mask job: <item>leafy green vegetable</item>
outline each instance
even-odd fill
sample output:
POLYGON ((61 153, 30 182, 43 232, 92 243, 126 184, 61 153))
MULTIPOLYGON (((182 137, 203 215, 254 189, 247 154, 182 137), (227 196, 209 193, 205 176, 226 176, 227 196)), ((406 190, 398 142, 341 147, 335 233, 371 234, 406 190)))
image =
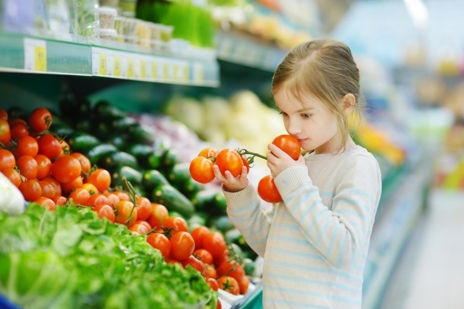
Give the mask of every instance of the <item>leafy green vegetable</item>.
POLYGON ((112 308, 116 309, 137 308, 183 309, 188 308, 216 308, 216 292, 212 291, 201 275, 192 269, 184 270, 179 266, 165 263, 161 253, 147 243, 144 235, 133 236, 125 226, 111 223, 98 217, 90 208, 58 207, 53 213, 36 204, 30 204, 23 214, 13 217, 0 213, 0 293, 20 306, 30 308, 112 308))

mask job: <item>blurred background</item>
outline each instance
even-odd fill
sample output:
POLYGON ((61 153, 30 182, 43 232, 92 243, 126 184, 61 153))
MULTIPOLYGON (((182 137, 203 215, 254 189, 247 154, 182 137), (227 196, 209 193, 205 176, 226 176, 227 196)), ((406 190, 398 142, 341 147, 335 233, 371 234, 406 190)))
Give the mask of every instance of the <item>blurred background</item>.
MULTIPOLYGON (((204 147, 241 147, 264 153, 269 142, 284 130, 280 116, 275 109, 270 87, 272 74, 289 49, 304 41, 327 37, 341 40, 350 47, 360 69, 362 89, 367 106, 363 121, 353 134, 356 141, 375 155, 381 166, 383 178, 383 193, 375 224, 364 278, 363 309, 453 309, 464 308, 462 289, 464 282, 464 102, 464 0, 454 0, 129 0, 0 0, 0 108, 9 111, 20 109, 30 111, 37 107, 46 107, 59 115, 62 100, 87 101, 92 107, 103 99, 155 131, 154 148, 175 149, 179 152, 178 162, 188 162, 204 147)), ((250 179, 255 185, 267 171, 264 162, 257 162, 250 179)), ((81 119, 77 125, 80 130, 98 131, 98 118, 90 124, 81 119)), ((234 307, 252 308, 258 291, 234 307)), ((222 303, 226 308, 235 306, 232 301, 222 303)))

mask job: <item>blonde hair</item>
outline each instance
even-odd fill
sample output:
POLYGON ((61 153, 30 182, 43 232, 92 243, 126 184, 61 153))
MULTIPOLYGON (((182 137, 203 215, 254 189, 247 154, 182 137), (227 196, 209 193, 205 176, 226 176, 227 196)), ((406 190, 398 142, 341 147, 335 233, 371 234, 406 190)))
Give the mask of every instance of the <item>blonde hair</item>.
POLYGON ((327 107, 337 116, 338 127, 341 134, 341 145, 340 149, 344 148, 349 136, 350 129, 348 117, 344 111, 341 99, 348 94, 354 95, 355 99, 355 104, 352 109, 360 121, 363 107, 363 101, 361 97, 359 71, 348 46, 341 42, 330 39, 319 39, 300 44, 291 50, 277 68, 272 79, 272 91, 274 93, 284 86, 297 98, 301 98, 301 94, 310 92, 327 105, 327 107))

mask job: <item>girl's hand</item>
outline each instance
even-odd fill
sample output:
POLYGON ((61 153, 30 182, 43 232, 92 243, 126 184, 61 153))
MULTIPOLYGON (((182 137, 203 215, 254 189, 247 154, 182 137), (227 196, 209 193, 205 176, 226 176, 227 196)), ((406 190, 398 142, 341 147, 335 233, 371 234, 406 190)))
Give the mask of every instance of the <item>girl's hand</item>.
POLYGON ((303 156, 300 156, 295 162, 290 156, 277 146, 273 144, 269 144, 268 147, 269 151, 267 154, 267 165, 271 172, 272 177, 275 177, 284 170, 292 166, 299 165, 305 165, 305 162, 303 156))
POLYGON ((242 168, 242 172, 240 176, 235 177, 229 172, 231 171, 225 171, 225 175, 222 175, 217 165, 214 165, 213 168, 214 173, 216 178, 222 183, 225 190, 231 192, 236 192, 240 191, 244 189, 248 186, 247 173, 247 169, 244 165, 242 168))

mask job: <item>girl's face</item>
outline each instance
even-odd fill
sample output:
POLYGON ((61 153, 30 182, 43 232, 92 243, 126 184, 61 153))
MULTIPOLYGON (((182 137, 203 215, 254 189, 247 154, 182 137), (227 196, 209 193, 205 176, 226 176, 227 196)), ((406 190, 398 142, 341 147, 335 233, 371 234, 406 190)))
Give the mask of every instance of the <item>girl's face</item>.
POLYGON ((340 135, 338 128, 337 119, 334 113, 328 109, 324 103, 316 97, 310 93, 301 94, 301 101, 296 97, 284 86, 274 93, 274 98, 277 108, 281 111, 286 131, 291 135, 298 139, 303 149, 310 151, 314 150, 316 154, 329 153, 336 152, 339 148, 340 135))

